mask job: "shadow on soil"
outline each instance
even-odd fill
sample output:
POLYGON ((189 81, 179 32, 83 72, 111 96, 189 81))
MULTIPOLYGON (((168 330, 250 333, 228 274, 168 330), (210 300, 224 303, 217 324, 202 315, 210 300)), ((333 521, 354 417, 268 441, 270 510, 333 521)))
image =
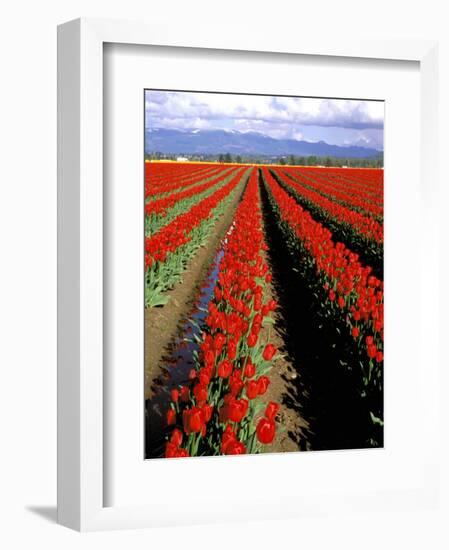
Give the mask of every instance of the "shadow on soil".
POLYGON ((288 354, 296 367, 296 378, 288 380, 288 393, 284 396, 283 404, 301 414, 310 427, 301 437, 293 433, 288 435, 297 441, 300 450, 325 450, 366 448, 370 432, 370 424, 369 413, 357 389, 357 380, 356 373, 340 365, 342 345, 336 339, 335 327, 326 328, 321 320, 317 317, 316 306, 312 294, 295 270, 295 265, 268 199, 264 185, 261 185, 262 206, 265 220, 266 239, 268 247, 268 259, 273 276, 273 282, 278 298, 278 327, 285 343, 285 348, 281 352, 288 354), (321 325, 321 330, 316 329, 321 325))

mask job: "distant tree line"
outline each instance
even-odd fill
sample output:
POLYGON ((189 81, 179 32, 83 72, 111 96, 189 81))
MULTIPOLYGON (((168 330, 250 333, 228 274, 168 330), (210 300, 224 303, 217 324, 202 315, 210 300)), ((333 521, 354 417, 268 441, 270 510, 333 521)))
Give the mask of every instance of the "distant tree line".
POLYGON ((187 153, 177 154, 167 154, 159 152, 153 152, 145 154, 145 158, 149 160, 175 160, 179 157, 183 157, 187 158, 191 161, 204 161, 224 163, 274 164, 289 165, 317 166, 336 167, 365 167, 379 168, 383 167, 383 152, 373 157, 363 158, 354 158, 350 157, 346 158, 329 156, 322 157, 313 155, 309 156, 297 156, 293 155, 283 156, 247 155, 241 155, 239 154, 234 156, 229 153, 215 155, 211 154, 191 154, 187 153))
POLYGON ((378 153, 380 154, 373 157, 361 158, 355 157, 346 157, 348 158, 329 156, 322 157, 313 155, 309 156, 298 156, 290 155, 287 157, 283 156, 278 159, 278 163, 282 165, 292 165, 315 166, 338 167, 348 166, 349 167, 366 167, 379 168, 383 167, 383 153, 378 153))

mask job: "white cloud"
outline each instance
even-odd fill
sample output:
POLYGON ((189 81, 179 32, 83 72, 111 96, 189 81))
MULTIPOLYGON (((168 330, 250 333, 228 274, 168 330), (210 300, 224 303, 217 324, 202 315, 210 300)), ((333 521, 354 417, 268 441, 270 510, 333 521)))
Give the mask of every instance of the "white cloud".
MULTIPOLYGON (((145 104, 147 120, 146 126, 173 128, 222 128, 243 131, 258 131, 274 138, 308 139, 307 134, 316 135, 316 129, 321 127, 324 141, 326 135, 340 134, 345 130, 349 131, 346 137, 350 143, 365 143, 370 146, 382 147, 383 137, 384 102, 350 100, 320 99, 209 93, 147 91, 145 104)), ((343 143, 342 135, 338 142, 343 143)))

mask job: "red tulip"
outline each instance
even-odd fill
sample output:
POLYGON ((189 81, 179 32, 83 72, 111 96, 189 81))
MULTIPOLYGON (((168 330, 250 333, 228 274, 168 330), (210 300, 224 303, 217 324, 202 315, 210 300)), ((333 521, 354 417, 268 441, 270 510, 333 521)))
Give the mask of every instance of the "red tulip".
POLYGON ((259 395, 264 395, 266 392, 270 383, 270 382, 269 378, 265 376, 261 376, 258 380, 259 395))
POLYGON ((217 333, 214 338, 214 343, 213 341, 214 348, 217 354, 220 354, 223 347, 226 342, 226 338, 224 334, 222 333, 217 333))
POLYGON ((270 420, 266 418, 262 418, 258 423, 256 429, 257 440, 263 444, 269 444, 273 441, 275 436, 276 428, 274 421, 270 420))
POLYGON ((244 368, 244 375, 249 378, 252 378, 255 374, 256 370, 255 366, 252 362, 250 358, 248 358, 246 364, 244 368))
POLYGON ((213 406, 210 406, 212 405, 206 403, 204 406, 203 404, 202 411, 205 423, 209 422, 212 416, 213 410, 213 406))
POLYGON ((265 417, 269 420, 273 421, 276 415, 280 408, 280 404, 270 401, 267 406, 265 410, 265 417))
POLYGON ((269 361, 272 359, 276 352, 276 347, 271 344, 267 344, 264 349, 263 354, 263 356, 264 360, 269 361))
POLYGON ((230 341, 229 343, 228 341, 227 351, 227 355, 229 359, 234 360, 236 356, 236 344, 234 341, 230 341))
POLYGON ((187 386, 183 386, 181 389, 180 394, 180 400, 185 403, 186 403, 189 401, 190 397, 190 392, 188 387, 187 386))
POLYGON ((170 442, 174 444, 177 448, 178 447, 181 445, 183 437, 182 432, 177 428, 175 428, 172 433, 170 440, 170 442))
POLYGON ((229 384, 231 396, 232 394, 235 398, 243 387, 245 385, 244 384, 242 380, 238 378, 232 378, 232 381, 230 378, 230 384, 229 384))
POLYGON ((180 448, 178 449, 177 449, 175 457, 178 458, 185 457, 189 457, 189 454, 187 450, 185 449, 180 448))
POLYGON ((167 412, 167 418, 166 416, 167 421, 167 425, 171 425, 175 423, 176 419, 176 414, 175 410, 170 408, 167 412))
POLYGON ((233 396, 228 394, 225 399, 225 403, 220 411, 220 421, 223 422, 227 420, 238 423, 243 419, 247 412, 248 408, 248 400, 244 399, 237 399, 233 396))
POLYGON ((259 385, 257 381, 253 380, 249 380, 246 384, 246 394, 249 400, 250 399, 255 399, 258 395, 259 389, 259 385))
POLYGON ((231 441, 227 447, 226 448, 226 453, 224 454, 231 455, 237 455, 246 454, 246 448, 244 444, 242 442, 235 440, 236 441, 231 441))
POLYGON ((193 389, 193 391, 195 398, 197 402, 203 402, 207 400, 208 394, 207 387, 204 386, 200 384, 196 384, 193 389))
POLYGON ((353 327, 351 333, 352 331, 352 335, 355 339, 356 338, 359 336, 359 329, 357 327, 353 327))
POLYGON ((218 365, 217 373, 219 377, 224 378, 228 378, 231 374, 233 369, 233 365, 232 364, 229 360, 225 359, 218 365))
POLYGON ((169 442, 166 443, 165 453, 165 457, 167 458, 171 458, 175 457, 178 449, 178 446, 173 443, 169 441, 169 442))
POLYGON ((193 432, 194 433, 200 432, 204 424, 204 420, 202 410, 195 406, 190 409, 184 410, 183 415, 183 425, 185 433, 188 435, 193 432))
POLYGON ((179 391, 177 389, 173 389, 172 391, 171 389, 171 398, 174 403, 177 403, 179 398, 179 391))
POLYGON ((228 446, 236 440, 236 436, 230 424, 228 424, 225 429, 222 435, 221 442, 221 451, 223 454, 227 454, 226 453, 228 446))
POLYGON ((255 346, 257 342, 258 336, 251 332, 248 337, 247 339, 247 343, 249 347, 253 347, 255 346))

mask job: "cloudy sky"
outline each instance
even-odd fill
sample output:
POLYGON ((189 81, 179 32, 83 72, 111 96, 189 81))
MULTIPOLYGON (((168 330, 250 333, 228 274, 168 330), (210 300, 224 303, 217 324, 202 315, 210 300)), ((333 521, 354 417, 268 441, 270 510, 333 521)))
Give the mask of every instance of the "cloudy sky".
POLYGON ((147 128, 186 129, 221 129, 243 131, 257 131, 275 138, 289 138, 314 142, 321 140, 334 145, 358 145, 383 150, 384 102, 368 101, 303 98, 186 92, 168 92, 147 90, 145 96, 145 123, 147 128))

